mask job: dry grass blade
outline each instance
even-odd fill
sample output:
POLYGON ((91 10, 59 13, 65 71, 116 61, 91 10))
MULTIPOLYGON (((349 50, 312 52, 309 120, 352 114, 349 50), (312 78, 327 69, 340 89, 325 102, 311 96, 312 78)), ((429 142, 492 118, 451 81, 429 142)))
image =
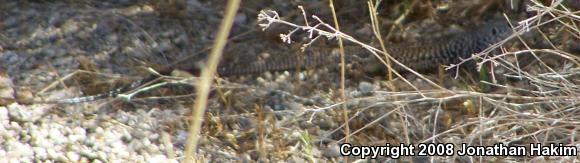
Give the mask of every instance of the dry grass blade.
POLYGON ((190 126, 189 133, 185 150, 185 155, 184 162, 194 162, 195 158, 194 151, 197 147, 201 125, 206 108, 207 100, 209 94, 209 90, 214 77, 216 73, 217 66, 220 59, 230 30, 233 24, 234 17, 238 9, 240 4, 240 0, 229 0, 226 9, 225 15, 223 19, 217 34, 215 43, 210 54, 210 57, 208 61, 208 66, 202 71, 199 83, 197 85, 197 97, 194 105, 192 108, 192 113, 190 126))
MULTIPOLYGON (((345 89, 346 89, 345 81, 346 67, 345 54, 343 42, 342 38, 339 37, 338 39, 340 55, 341 69, 341 87, 340 91, 341 97, 343 101, 348 102, 346 95, 345 89)), ((347 135, 345 142, 348 143, 349 141, 348 135, 351 135, 350 130, 348 123, 349 116, 347 107, 346 105, 342 105, 342 109, 343 119, 345 123, 344 126, 344 134, 347 135)), ((340 27, 337 16, 335 10, 333 0, 329 0, 329 5, 330 9, 331 9, 335 27, 337 32, 340 32, 340 27)), ((348 158, 346 161, 348 162, 348 158)))

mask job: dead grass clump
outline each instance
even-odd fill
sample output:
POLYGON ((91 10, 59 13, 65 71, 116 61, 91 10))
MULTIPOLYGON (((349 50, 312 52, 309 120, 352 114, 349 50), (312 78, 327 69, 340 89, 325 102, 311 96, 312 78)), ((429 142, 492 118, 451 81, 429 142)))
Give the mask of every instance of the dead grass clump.
MULTIPOLYGON (((578 112, 580 104, 580 57, 572 52, 562 48, 566 44, 553 44, 554 40, 560 43, 571 42, 560 38, 553 39, 550 35, 566 34, 571 39, 578 39, 580 31, 578 26, 580 22, 579 11, 570 10, 558 0, 547 6, 536 1, 530 1, 527 7, 528 12, 536 15, 526 19, 512 22, 514 32, 512 36, 471 57, 456 65, 450 65, 446 69, 452 69, 470 60, 476 60, 480 69, 488 63, 493 64, 491 82, 484 82, 484 84, 496 87, 497 91, 486 93, 472 91, 452 90, 440 87, 436 90, 423 90, 391 92, 387 91, 377 91, 370 97, 350 98, 326 107, 309 109, 305 114, 312 120, 316 119, 318 113, 336 109, 344 105, 349 107, 349 118, 340 121, 344 123, 329 134, 320 136, 325 138, 338 139, 335 143, 340 144, 350 139, 351 144, 374 145, 386 142, 423 143, 452 143, 459 147, 461 144, 490 146, 498 143, 508 146, 528 146, 537 143, 544 145, 559 144, 579 147, 577 134, 580 120, 578 112), (551 44, 550 48, 534 48, 524 35, 528 33, 533 33, 551 44), (518 49, 501 47, 509 40, 514 40, 522 47, 518 49), (558 64, 546 64, 546 58, 558 58, 558 64), (382 128, 382 134, 386 133, 392 137, 377 136, 376 130, 382 128), (556 33, 544 33, 544 27, 555 29, 556 33), (519 59, 532 58, 524 65, 520 65, 519 59), (369 111, 382 109, 382 114, 376 115, 369 111), (491 55, 491 52, 499 50, 501 54, 491 55), (502 69, 503 73, 496 73, 494 69, 502 69), (454 109, 459 111, 464 114, 453 114, 454 109), (344 132, 348 127, 352 128, 350 132, 344 132)), ((273 24, 287 25, 295 29, 280 36, 285 43, 292 43, 291 37, 295 32, 304 31, 310 33, 311 40, 302 47, 306 48, 320 38, 334 39, 339 38, 365 48, 388 67, 385 57, 395 64, 407 68, 384 51, 364 43, 328 24, 315 15, 311 17, 314 21, 300 25, 280 19, 277 12, 270 10, 262 10, 258 17, 261 28, 267 28, 273 24)), ((441 156, 433 158, 452 160, 478 160, 493 161, 499 158, 491 157, 452 156, 448 157, 441 156)), ((545 157, 523 157, 512 156, 501 158, 507 160, 530 160, 542 159, 545 157)), ((434 85, 439 86, 419 73, 409 69, 410 72, 434 85)), ((570 156, 549 159, 564 161, 578 158, 570 156)), ((400 74, 393 72, 400 78, 404 79, 400 74)))

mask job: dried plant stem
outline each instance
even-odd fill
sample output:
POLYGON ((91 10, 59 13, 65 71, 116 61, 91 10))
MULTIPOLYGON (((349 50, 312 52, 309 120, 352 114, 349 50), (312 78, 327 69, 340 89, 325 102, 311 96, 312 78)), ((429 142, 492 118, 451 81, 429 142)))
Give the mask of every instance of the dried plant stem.
MULTIPOLYGON (((339 48, 341 64, 341 88, 340 92, 341 96, 341 99, 346 103, 348 99, 347 100, 345 89, 346 89, 345 82, 345 75, 346 71, 345 66, 346 65, 344 47, 343 42, 341 37, 338 37, 339 48)), ((350 129, 348 123, 349 122, 348 111, 347 106, 343 104, 342 106, 343 112, 343 117, 345 125, 344 126, 345 132, 344 130, 345 138, 345 143, 349 143, 350 129)), ((333 2, 333 0, 329 0, 329 5, 331 9, 335 27, 336 31, 340 32, 339 24, 335 10, 333 2)))
MULTIPOLYGON (((376 8, 374 3, 370 0, 367 2, 369 8, 371 21, 373 32, 375 35, 375 36, 379 42, 380 46, 381 46, 381 50, 388 54, 386 49, 385 44, 383 40, 383 36, 380 31, 379 24, 379 20, 377 16, 377 12, 375 8, 376 8)), ((386 54, 384 60, 385 58, 387 69, 387 76, 389 81, 393 80, 393 75, 392 71, 393 71, 391 62, 388 56, 386 54)))
POLYGON ((233 24, 234 17, 239 7, 240 0, 229 0, 226 9, 224 17, 222 21, 216 37, 216 40, 212 49, 210 55, 208 62, 208 66, 201 73, 201 77, 197 86, 197 97, 194 104, 192 108, 192 115, 190 120, 189 135, 186 143, 185 150, 185 157, 183 161, 187 163, 194 162, 195 155, 194 154, 194 150, 197 148, 202 120, 206 109, 208 95, 212 80, 216 73, 217 66, 220 59, 227 40, 227 37, 233 24))

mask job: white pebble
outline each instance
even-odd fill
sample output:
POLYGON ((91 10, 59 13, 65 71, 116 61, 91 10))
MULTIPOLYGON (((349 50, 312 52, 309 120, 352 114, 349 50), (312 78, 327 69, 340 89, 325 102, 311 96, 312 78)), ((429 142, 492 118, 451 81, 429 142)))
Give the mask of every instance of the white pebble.
POLYGON ((47 148, 46 151, 48 155, 48 156, 50 159, 54 159, 58 157, 58 153, 53 149, 51 148, 47 148))
POLYGON ((106 153, 102 151, 98 151, 97 154, 98 158, 105 159, 109 158, 108 157, 107 153, 106 153))
POLYGON ((11 121, 9 125, 9 129, 12 130, 17 131, 21 131, 22 129, 22 128, 19 123, 12 121, 11 121))
POLYGON ((95 130, 95 133, 100 134, 101 134, 105 131, 104 130, 102 127, 97 127, 95 130))
POLYGON ((76 127, 73 129, 73 133, 79 135, 86 135, 86 130, 84 128, 80 127, 76 126, 78 127, 76 127))
POLYGON ((154 144, 152 144, 148 146, 147 149, 150 153, 159 153, 160 150, 158 146, 154 144))
POLYGON ((130 154, 127 149, 123 142, 118 141, 110 145, 112 148, 111 152, 116 154, 121 158, 126 158, 130 156, 130 154))
POLYGON ((8 106, 8 113, 11 120, 14 120, 18 122, 28 122, 32 121, 32 117, 31 113, 26 111, 26 108, 25 108, 20 105, 16 103, 12 103, 12 104, 8 106))
POLYGON ((21 143, 16 141, 11 141, 5 144, 7 144, 6 150, 7 148, 8 153, 6 154, 10 157, 21 157, 19 158, 27 157, 31 157, 35 154, 34 153, 31 146, 30 148, 30 145, 21 143))
POLYGON ((147 159, 147 162, 152 163, 163 162, 167 162, 168 160, 166 156, 162 155, 155 155, 147 159))
POLYGON ((148 146, 152 143, 151 142, 149 139, 145 138, 141 140, 143 141, 142 142, 144 146, 148 146))
POLYGON ((87 148, 82 148, 79 153, 81 155, 88 158, 89 159, 94 159, 98 158, 98 153, 95 152, 87 148))
POLYGON ((49 132, 49 137, 52 141, 53 139, 53 143, 58 144, 62 144, 67 142, 67 140, 68 142, 67 137, 66 137, 56 128, 51 128, 49 132))
POLYGON ((35 159, 40 160, 44 160, 48 158, 48 154, 45 148, 39 147, 33 147, 33 152, 34 150, 35 156, 34 154, 35 159))
POLYGON ((84 129, 80 127, 76 127, 72 130, 72 134, 69 135, 69 141, 71 142, 75 142, 79 141, 87 139, 86 138, 86 133, 85 129, 84 129))
POLYGON ((5 107, 0 107, 0 120, 1 124, 8 124, 7 122, 9 119, 8 113, 8 109, 5 107))
POLYGON ((75 152, 67 152, 66 155, 69 160, 74 162, 78 162, 80 159, 80 155, 75 152))

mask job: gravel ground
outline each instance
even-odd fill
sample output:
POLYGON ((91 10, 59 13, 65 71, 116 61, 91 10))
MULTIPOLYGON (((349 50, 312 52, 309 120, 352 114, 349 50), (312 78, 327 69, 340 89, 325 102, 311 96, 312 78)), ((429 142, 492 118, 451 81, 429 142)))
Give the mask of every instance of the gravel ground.
MULTIPOLYGON (((183 155, 183 145, 187 137, 187 118, 193 97, 177 100, 172 98, 157 100, 135 100, 128 102, 121 100, 108 100, 79 104, 44 104, 21 100, 30 98, 57 99, 81 96, 85 94, 100 93, 115 86, 114 81, 136 79, 145 75, 139 66, 162 65, 193 54, 193 62, 181 67, 194 67, 203 62, 205 48, 211 45, 215 29, 221 18, 221 3, 211 2, 201 2, 193 0, 174 10, 174 5, 165 6, 153 2, 139 1, 86 1, 64 2, 58 1, 42 2, 6 2, 1 5, 0 63, 2 78, 0 116, 0 134, 0 162, 60 161, 65 162, 177 162, 183 155), (98 88, 99 83, 107 88, 98 88), (78 71, 92 71, 86 74, 78 71), (54 82, 61 79, 62 83, 54 82)), ((232 161, 255 160, 257 156, 250 144, 238 145, 235 141, 248 139, 253 141, 254 114, 247 114, 246 108, 254 108, 253 104, 260 100, 266 105, 265 112, 274 113, 284 119, 290 119, 304 110, 302 104, 294 101, 305 100, 313 104, 312 99, 304 99, 285 92, 306 84, 293 85, 287 78, 291 78, 287 72, 280 74, 267 74, 257 80, 248 78, 231 79, 241 84, 224 84, 232 89, 227 92, 234 103, 225 104, 215 97, 210 100, 210 110, 222 121, 210 123, 207 127, 226 126, 227 131, 215 130, 202 139, 200 153, 210 161, 232 161), (254 83, 258 86, 248 85, 242 83, 254 83), (247 152, 235 152, 241 148, 247 152)), ((259 49, 272 48, 290 48, 277 43, 271 45, 255 43, 264 36, 256 35, 254 22, 257 9, 246 7, 246 11, 237 15, 233 35, 253 30, 251 36, 243 36, 229 45, 228 53, 236 52, 225 59, 255 57, 259 49)), ((300 132, 289 132, 296 121, 283 127, 286 132, 279 136, 297 142, 300 132)), ((162 96, 159 92, 168 91, 169 96, 183 88, 176 86, 150 94, 162 96)), ((322 97, 317 101, 326 101, 322 97)))

